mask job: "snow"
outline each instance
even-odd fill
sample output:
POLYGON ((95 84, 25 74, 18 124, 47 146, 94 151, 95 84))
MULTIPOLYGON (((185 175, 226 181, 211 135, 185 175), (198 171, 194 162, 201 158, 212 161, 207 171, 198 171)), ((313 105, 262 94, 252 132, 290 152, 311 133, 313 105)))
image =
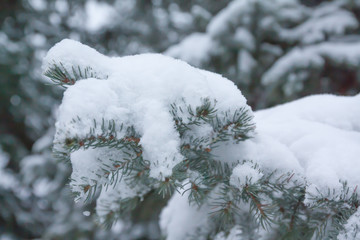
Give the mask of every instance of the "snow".
MULTIPOLYGON (((223 161, 230 165, 237 164, 233 171, 233 181, 235 186, 241 186, 248 175, 241 175, 255 164, 259 165, 259 169, 264 171, 268 174, 276 170, 279 176, 291 172, 296 174, 295 178, 299 181, 303 181, 301 177, 303 174, 303 169, 294 154, 286 145, 281 142, 277 141, 271 135, 266 132, 259 132, 257 128, 255 135, 250 139, 240 144, 232 143, 228 143, 220 146, 213 150, 213 154, 217 156, 222 156, 223 161), (253 164, 249 163, 242 165, 243 160, 254 162, 253 164), (239 185, 237 177, 241 179, 240 183, 239 185)), ((263 173, 251 170, 248 177, 254 177, 253 182, 259 179, 263 173)))
POLYGON ((108 186, 102 188, 101 193, 97 201, 96 212, 99 217, 101 222, 105 222, 104 221, 110 212, 115 213, 119 213, 121 208, 120 200, 128 199, 136 197, 140 197, 141 200, 143 197, 150 189, 149 187, 142 184, 137 184, 133 182, 127 181, 126 177, 124 177, 114 186, 108 186))
POLYGON ((41 198, 47 196, 54 191, 58 190, 59 183, 50 177, 48 176, 47 169, 43 166, 47 166, 49 160, 44 157, 44 155, 38 154, 32 154, 34 155, 29 155, 22 159, 20 163, 21 172, 23 179, 27 184, 31 184, 34 195, 41 198), (42 175, 44 177, 38 177, 42 175))
POLYGON ((65 13, 69 12, 69 5, 67 1, 63 0, 57 0, 55 3, 55 7, 58 12, 62 14, 67 14, 65 13))
MULTIPOLYGON (((253 15, 256 8, 260 6, 262 10, 267 12, 276 11, 280 8, 282 9, 287 8, 298 8, 298 0, 275 0, 271 1, 253 0, 236 0, 230 2, 227 7, 221 10, 212 20, 209 24, 207 28, 207 32, 214 38, 218 38, 229 32, 233 32, 234 28, 238 26, 240 22, 244 25, 249 24, 249 18, 246 17, 253 15)), ((296 17, 295 15, 291 17, 296 17)))
POLYGON ((216 43, 206 34, 202 33, 193 33, 181 41, 179 44, 172 46, 163 53, 169 56, 183 60, 195 66, 201 66, 208 61, 211 55, 217 47, 216 43))
POLYGON ((199 5, 193 5, 191 9, 191 14, 196 18, 200 18, 205 20, 208 21, 210 20, 212 16, 211 13, 206 10, 206 9, 199 5))
MULTIPOLYGON (((342 185, 340 181, 347 181, 351 194, 360 184, 360 167, 359 163, 360 149, 360 94, 352 97, 345 97, 330 95, 317 95, 308 97, 269 109, 256 112, 255 119, 257 126, 257 135, 240 145, 233 146, 228 144, 215 150, 214 155, 221 154, 230 164, 239 160, 237 156, 241 156, 242 159, 251 159, 251 161, 242 162, 234 168, 229 182, 235 187, 242 188, 243 183, 252 179, 250 183, 255 183, 265 174, 277 170, 277 174, 282 175, 287 172, 294 172, 292 179, 305 184, 307 193, 305 203, 310 204, 309 194, 317 197, 319 193, 329 198, 336 198, 338 194, 342 192, 342 185), (334 195, 328 196, 328 189, 335 189, 334 195), (256 162, 258 168, 253 167, 256 162)), ((198 224, 197 219, 204 217, 203 210, 196 214, 192 205, 186 207, 181 205, 187 203, 187 196, 182 197, 177 192, 172 198, 160 217, 160 222, 164 235, 171 236, 172 240, 184 239, 184 234, 179 233, 177 226, 185 224, 194 224, 203 228, 207 223, 198 224)), ((354 236, 359 226, 359 211, 349 219, 345 227, 346 231, 339 235, 339 240, 348 239, 354 236)), ((233 239, 228 235, 219 233, 217 237, 221 239, 233 239)), ((191 228, 187 233, 194 233, 195 229, 191 228)), ((210 213, 212 209, 207 209, 210 213)))
POLYGON ((305 82, 309 77, 310 73, 304 70, 305 71, 298 71, 297 73, 293 73, 289 74, 287 81, 283 84, 282 89, 285 95, 288 96, 293 96, 291 95, 295 92, 300 92, 304 87, 305 82))
POLYGON ((15 186, 17 185, 17 180, 14 175, 7 171, 6 167, 10 159, 9 154, 3 151, 0 146, 0 188, 6 189, 11 189, 15 186))
POLYGON ((318 95, 308 97, 286 104, 269 109, 257 112, 255 115, 255 120, 257 124, 257 131, 259 135, 267 135, 272 138, 274 142, 278 142, 284 146, 294 155, 302 169, 303 173, 308 185, 308 193, 317 195, 316 188, 323 194, 327 195, 327 188, 335 189, 338 194, 342 188, 340 181, 347 181, 350 187, 354 190, 360 183, 360 166, 358 163, 358 157, 360 153, 360 110, 360 95, 349 97, 343 97, 331 95, 318 95))
POLYGON ((344 43, 344 35, 354 31, 359 27, 356 17, 347 7, 345 3, 338 1, 321 4, 312 8, 306 7, 297 1, 276 0, 272 1, 248 0, 232 1, 216 15, 212 19, 208 25, 205 33, 197 33, 190 36, 171 49, 171 56, 184 60, 198 67, 203 66, 215 56, 226 56, 226 53, 234 48, 239 49, 237 64, 237 77, 244 85, 249 83, 249 74, 256 62, 252 60, 263 62, 265 58, 264 66, 266 71, 261 78, 264 85, 277 84, 283 84, 283 90, 287 96, 291 96, 294 92, 298 92, 304 89, 304 81, 310 77, 301 70, 310 71, 321 71, 326 62, 338 66, 357 69, 360 63, 359 42, 344 43), (262 55, 260 59, 252 59, 250 54, 254 51, 255 43, 252 27, 256 11, 262 11, 258 25, 258 31, 264 31, 263 41, 260 46, 262 55), (283 53, 283 49, 274 47, 275 53, 267 50, 269 40, 277 43, 273 46, 287 46, 298 45, 287 53, 283 53), (200 46, 206 46, 204 38, 207 42, 211 42, 217 52, 206 47, 200 46), (282 11, 278 11, 280 7, 282 11))
POLYGON ((44 135, 34 142, 34 143, 32 147, 32 151, 35 153, 37 153, 49 150, 50 149, 51 149, 53 138, 55 130, 54 128, 49 128, 49 129, 44 135))
POLYGON ((29 2, 31 6, 32 7, 36 10, 38 11, 42 11, 46 9, 47 3, 46 5, 46 1, 42 0, 29 0, 29 2))
MULTIPOLYGON (((66 89, 63 100, 58 112, 54 143, 56 148, 63 145, 67 139, 88 137, 92 127, 94 136, 102 135, 101 122, 107 123, 113 120, 116 124, 115 137, 120 139, 126 134, 120 126, 128 127, 133 126, 140 139, 144 159, 149 161, 151 178, 161 180, 172 174, 172 169, 185 158, 180 153, 181 140, 170 111, 170 104, 175 103, 184 107, 189 105, 193 107, 200 106, 204 98, 216 102, 216 107, 220 116, 228 111, 232 113, 240 108, 250 109, 241 93, 232 82, 216 74, 195 68, 182 61, 157 54, 147 54, 116 58, 110 58, 102 55, 94 50, 75 41, 63 40, 50 50, 44 61, 44 71, 54 62, 60 64, 70 71, 72 66, 91 67, 98 77, 80 80, 66 89)), ((245 182, 255 183, 264 175, 276 171, 280 175, 293 172, 293 179, 306 184, 306 204, 311 204, 310 196, 321 194, 334 199, 342 190, 342 181, 346 181, 352 193, 360 184, 360 166, 359 162, 360 150, 360 94, 350 97, 327 95, 311 96, 255 113, 256 132, 251 139, 240 143, 230 141, 213 149, 211 155, 220 156, 223 161, 234 167, 229 181, 234 187, 242 188, 245 182), (334 195, 328 196, 328 189, 334 189, 334 195)), ((114 163, 125 158, 122 150, 100 147, 83 149, 72 152, 70 157, 73 169, 71 186, 74 192, 80 192, 84 198, 84 186, 97 184, 108 185, 112 177, 107 173, 115 171, 114 163)), ((295 64, 304 68, 323 64, 323 58, 328 58, 340 64, 347 63, 356 66, 360 61, 358 44, 354 43, 346 46, 338 43, 325 43, 301 49, 295 49, 287 60, 281 59, 267 74, 264 83, 271 83, 273 79, 283 76, 280 70, 293 71, 295 64)), ((207 224, 207 215, 210 210, 207 203, 199 208, 188 204, 187 194, 176 193, 161 214, 160 225, 163 232, 170 240, 181 239, 207 224)), ((100 217, 105 217, 110 211, 119 212, 119 201, 137 196, 141 199, 151 187, 129 182, 125 177, 113 187, 102 187, 98 202, 97 212, 100 217)), ((198 137, 208 136, 211 132, 211 126, 203 125, 190 133, 198 137)))
POLYGON ((50 193, 57 189, 58 186, 55 184, 49 179, 39 179, 35 181, 33 185, 33 192, 35 196, 40 197, 45 197, 49 195, 49 193, 50 193))
POLYGON ((241 236, 242 232, 243 233, 239 226, 234 226, 229 232, 227 236, 226 236, 224 232, 221 232, 216 235, 214 239, 215 240, 241 240, 240 236, 241 236))
POLYGON ((96 1, 91 0, 93 1, 87 1, 85 6, 86 18, 86 23, 85 27, 88 31, 92 32, 96 32, 100 30, 111 23, 111 21, 115 18, 116 14, 116 12, 112 6, 104 2, 96 1))
POLYGON ((46 43, 46 37, 44 35, 40 34, 30 34, 26 36, 26 39, 30 45, 31 45, 35 48, 39 48, 45 45, 46 43))
POLYGON ((233 170, 230 179, 230 184, 240 189, 246 185, 247 184, 253 184, 257 182, 263 175, 261 172, 249 163, 245 161, 245 163, 237 165, 233 170))
POLYGON ((181 10, 177 4, 171 3, 173 4, 170 4, 168 10, 169 8, 170 19, 172 23, 176 28, 181 29, 186 29, 190 28, 193 23, 193 17, 187 12, 181 11, 181 10))
POLYGON ((0 168, 5 168, 9 161, 10 160, 8 154, 5 152, 0 148, 0 168))
POLYGON ((234 36, 235 41, 239 43, 242 47, 249 51, 253 51, 255 48, 255 42, 256 42, 253 35, 245 28, 241 27, 240 27, 238 28, 237 28, 235 33, 234 36))
MULTIPOLYGON (((65 68, 70 70, 72 66, 90 67, 96 72, 100 79, 91 78, 79 81, 74 85, 67 88, 61 105, 59 109, 56 126, 55 145, 62 143, 68 138, 85 138, 94 125, 94 121, 98 123, 114 120, 118 125, 117 134, 118 139, 125 135, 119 129, 121 123, 125 126, 134 126, 136 130, 141 136, 140 143, 143 149, 143 157, 151 162, 150 176, 159 179, 171 175, 173 166, 183 160, 183 156, 179 153, 180 141, 179 136, 175 129, 174 123, 169 110, 172 103, 185 102, 195 107, 200 105, 203 99, 216 99, 219 115, 228 111, 234 111, 243 107, 250 109, 241 93, 232 82, 216 74, 196 69, 181 61, 157 54, 147 54, 116 58, 108 58, 90 48, 72 40, 63 40, 52 48, 45 58, 43 69, 47 69, 53 62, 62 63, 65 68)), ((95 131, 96 136, 102 133, 99 126, 95 131)), ((87 175, 84 170, 80 175, 87 175)))
POLYGON ((238 17, 242 15, 244 11, 248 10, 247 7, 250 1, 246 0, 245 1, 241 0, 236 0, 238 1, 232 1, 227 7, 223 9, 215 16, 209 24, 207 28, 207 32, 212 36, 214 37, 218 37, 226 33, 231 26, 237 24, 233 21, 236 21, 238 17))
POLYGON ((72 73, 72 67, 76 68, 80 66, 86 66, 91 68, 94 73, 96 73, 99 78, 106 78, 106 74, 104 73, 108 68, 110 59, 100 54, 95 50, 91 48, 76 41, 66 39, 56 44, 48 52, 43 61, 42 67, 43 71, 50 68, 55 64, 63 64, 65 69, 69 69, 69 73, 72 73))
POLYGON ((238 61, 238 69, 241 74, 240 75, 244 78, 242 81, 250 82, 251 81, 250 76, 251 76, 251 72, 253 71, 257 64, 257 63, 255 60, 248 51, 244 50, 240 50, 242 51, 239 51, 238 58, 237 63, 238 61))
POLYGON ((162 210, 160 217, 160 226, 162 233, 166 235, 166 240, 176 240, 185 239, 188 234, 192 234, 199 227, 207 225, 208 206, 204 205, 200 208, 196 207, 198 206, 189 205, 188 200, 188 196, 189 192, 180 192, 179 194, 177 191, 169 201, 167 206, 162 210), (186 231, 183 230, 186 229, 186 231))
POLYGON ((120 164, 122 159, 126 157, 122 152, 112 148, 104 147, 93 149, 94 148, 81 149, 70 154, 70 158, 73 170, 71 177, 72 180, 70 184, 73 192, 81 193, 76 200, 87 198, 86 197, 88 193, 83 191, 85 186, 90 186, 106 184, 110 184, 112 175, 110 173, 116 171, 116 166, 120 164))
POLYGON ((358 208, 356 212, 349 218, 347 222, 344 226, 344 230, 341 231, 337 238, 339 240, 348 240, 350 239, 355 240, 359 240, 360 238, 359 232, 360 226, 360 208, 358 208))
POLYGON ((353 43, 327 42, 317 44, 306 47, 300 48, 299 47, 295 48, 278 60, 262 77, 262 83, 265 85, 273 84, 287 77, 291 73, 299 71, 303 69, 318 69, 322 68, 326 60, 335 65, 345 65, 351 68, 357 68, 360 64, 360 43, 357 42, 353 43))
POLYGON ((279 32, 280 38, 293 41, 299 41, 304 44, 310 44, 318 42, 325 40, 327 36, 331 36, 342 35, 347 31, 356 29, 358 27, 358 23, 356 17, 350 12, 339 8, 338 4, 334 3, 321 6, 313 11, 311 15, 312 17, 303 23, 296 27, 291 29, 282 29, 279 32))

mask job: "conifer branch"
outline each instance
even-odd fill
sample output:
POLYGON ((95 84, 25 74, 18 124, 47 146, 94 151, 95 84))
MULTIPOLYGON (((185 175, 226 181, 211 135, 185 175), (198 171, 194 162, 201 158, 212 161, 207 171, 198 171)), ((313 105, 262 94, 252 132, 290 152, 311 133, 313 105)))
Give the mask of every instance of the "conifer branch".
POLYGON ((101 79, 107 79, 107 76, 102 76, 95 72, 91 67, 87 67, 83 69, 79 66, 72 66, 70 70, 65 67, 63 63, 56 63, 54 62, 49 68, 45 70, 44 75, 45 76, 49 78, 54 84, 55 85, 59 85, 63 87, 71 85, 74 85, 76 81, 84 79, 92 78, 101 79))

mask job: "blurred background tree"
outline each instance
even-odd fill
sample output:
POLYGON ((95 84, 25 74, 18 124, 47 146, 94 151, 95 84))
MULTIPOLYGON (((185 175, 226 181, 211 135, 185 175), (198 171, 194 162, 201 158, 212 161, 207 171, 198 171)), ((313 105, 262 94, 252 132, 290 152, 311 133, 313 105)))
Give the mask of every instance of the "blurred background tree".
POLYGON ((204 33, 194 33, 166 51, 168 55, 182 59, 194 65, 220 73, 233 80, 243 92, 252 106, 257 109, 271 106, 311 94, 329 92, 343 95, 356 93, 360 86, 358 74, 359 63, 359 1, 345 0, 329 1, 304 1, 290 0, 286 1, 278 0, 267 1, 253 0, 233 1, 211 19, 204 33))
POLYGON ((74 204, 66 184, 71 170, 67 164, 57 162, 51 154, 54 120, 62 89, 47 86, 41 75, 41 61, 47 50, 57 42, 65 38, 78 40, 95 48, 106 55, 125 55, 148 52, 160 52, 183 59, 193 65, 222 74, 235 82, 249 101, 254 110, 271 106, 306 95, 326 92, 348 95, 359 93, 360 37, 359 33, 360 0, 304 0, 300 1, 292 0, 226 0, 222 1, 200 0, 183 1, 179 0, 108 0, 104 1, 88 0, 2 0, 0 4, 0 144, 1 148, 0 175, 0 235, 16 239, 42 237, 47 238, 76 239, 82 237, 88 238, 110 239, 121 231, 123 238, 158 238, 158 233, 151 218, 144 217, 148 222, 137 227, 125 225, 106 232, 96 225, 89 212, 82 212, 92 207, 74 204))

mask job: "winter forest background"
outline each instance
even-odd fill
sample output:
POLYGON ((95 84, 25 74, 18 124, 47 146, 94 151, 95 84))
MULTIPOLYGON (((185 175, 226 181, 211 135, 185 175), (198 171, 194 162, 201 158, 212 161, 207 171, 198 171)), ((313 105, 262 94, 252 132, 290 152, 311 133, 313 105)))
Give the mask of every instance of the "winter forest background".
POLYGON ((313 94, 327 93, 352 97, 360 92, 360 0, 221 0, 185 0, 109 0, 103 1, 87 0, 1 0, 0 5, 0 240, 11 239, 158 239, 160 235, 157 217, 164 203, 155 197, 128 220, 107 230, 98 224, 94 212, 95 200, 83 204, 74 202, 68 183, 71 172, 71 165, 56 161, 52 153, 52 143, 55 131, 55 117, 64 90, 60 87, 49 86, 42 75, 41 64, 46 53, 54 44, 65 38, 77 40, 108 56, 123 56, 141 53, 160 53, 184 60, 193 66, 219 73, 236 84, 254 111, 267 108, 313 94))

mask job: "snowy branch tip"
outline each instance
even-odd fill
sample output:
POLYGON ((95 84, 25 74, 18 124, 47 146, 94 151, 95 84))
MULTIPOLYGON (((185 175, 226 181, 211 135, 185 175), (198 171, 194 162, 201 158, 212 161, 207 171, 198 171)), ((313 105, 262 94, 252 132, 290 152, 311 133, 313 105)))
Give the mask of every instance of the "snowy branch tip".
MULTIPOLYGON (((68 85, 60 108, 56 126, 55 146, 69 144, 74 139, 88 139, 90 131, 95 137, 104 134, 104 128, 110 128, 108 123, 112 122, 117 123, 112 136, 118 139, 124 139, 126 133, 125 129, 132 127, 139 136, 138 143, 142 149, 144 159, 149 160, 151 165, 150 176, 158 179, 170 175, 173 167, 184 159, 179 150, 182 143, 173 117, 171 113, 171 104, 176 104, 180 110, 190 107, 194 109, 201 107, 206 102, 210 102, 216 105, 216 116, 219 122, 229 115, 236 115, 239 110, 244 111, 251 117, 247 120, 252 121, 252 114, 251 110, 242 94, 232 82, 216 74, 195 68, 182 61, 158 54, 145 54, 122 57, 106 57, 93 49, 78 42, 70 40, 63 40, 52 48, 44 59, 43 70, 47 77, 55 75, 61 78, 61 74, 54 73, 54 69, 67 77, 68 85)), ((204 137, 211 138, 213 127, 210 123, 198 129, 198 135, 204 137)), ((191 117, 187 111, 178 111, 186 123, 191 117)))

